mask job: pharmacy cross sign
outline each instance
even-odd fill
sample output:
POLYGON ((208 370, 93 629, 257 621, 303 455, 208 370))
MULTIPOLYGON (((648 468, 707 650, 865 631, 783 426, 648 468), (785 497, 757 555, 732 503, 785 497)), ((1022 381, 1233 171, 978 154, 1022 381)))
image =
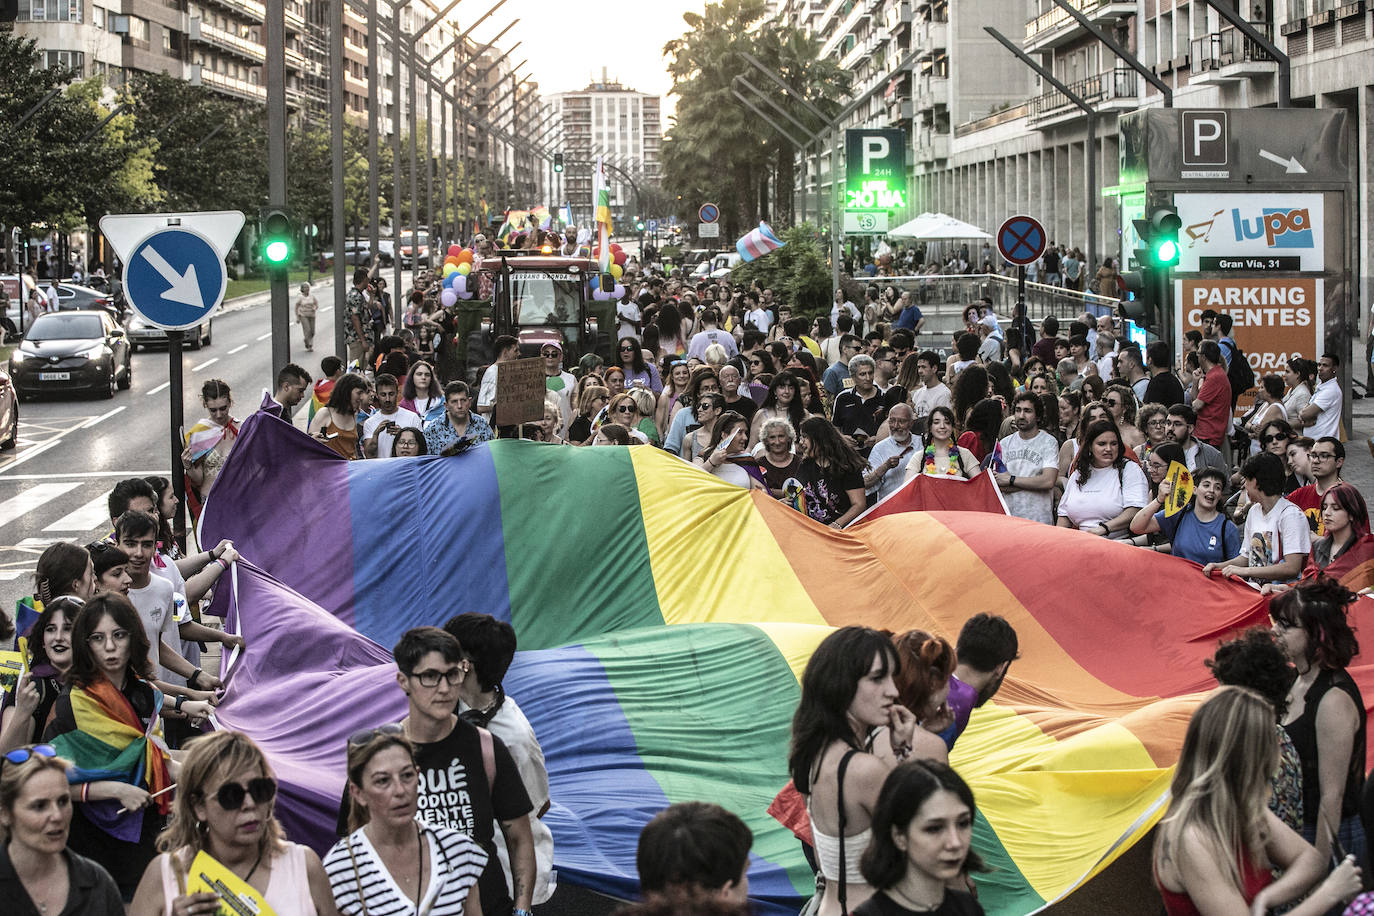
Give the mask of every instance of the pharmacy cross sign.
POLYGON ((1046 233, 1041 223, 1033 217, 1022 215, 1017 215, 1009 218, 1002 224, 996 235, 999 252, 1005 260, 1015 265, 1024 266, 1035 262, 1044 252, 1046 245, 1046 233))

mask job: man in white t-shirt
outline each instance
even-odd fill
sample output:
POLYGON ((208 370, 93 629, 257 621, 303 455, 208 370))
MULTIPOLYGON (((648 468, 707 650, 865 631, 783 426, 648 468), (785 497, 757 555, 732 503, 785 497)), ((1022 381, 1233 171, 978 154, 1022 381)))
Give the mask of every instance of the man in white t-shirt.
POLYGON ((836 289, 830 316, 831 326, 835 329, 838 325, 838 319, 842 310, 850 315, 856 326, 862 321, 863 314, 852 301, 847 300, 843 289, 836 289))
POLYGON ((398 406, 399 383, 396 377, 388 373, 381 373, 375 377, 376 403, 378 408, 364 422, 363 432, 364 438, 363 448, 365 457, 392 458, 395 439, 400 430, 407 427, 423 429, 423 421, 415 412, 398 406))
POLYGON ((1047 524, 1054 524, 1052 497, 1058 471, 1059 444, 1055 437, 1041 429, 1044 419, 1044 406, 1037 396, 1025 390, 1013 397, 1012 418, 1016 431, 999 441, 1006 472, 996 473, 995 477, 1011 515, 1047 524))
POLYGON ((891 435, 875 443, 868 457, 870 470, 864 475, 865 489, 878 500, 885 498, 900 488, 905 478, 906 470, 913 457, 921 455, 923 447, 921 438, 912 435, 914 412, 909 404, 904 402, 892 405, 886 418, 891 435))
POLYGON ((951 389, 939 379, 940 358, 933 350, 920 351, 917 357, 917 370, 921 385, 909 393, 918 428, 924 429, 925 419, 933 408, 937 406, 951 407, 952 403, 951 389))
POLYGON ((744 317, 745 323, 752 323, 762 333, 766 335, 771 325, 772 315, 767 309, 762 307, 758 295, 751 290, 744 293, 745 303, 747 310, 744 317))
POLYGON ((707 348, 713 344, 719 344, 725 349, 728 357, 735 357, 738 353, 738 347, 732 334, 719 330, 720 314, 714 305, 703 310, 701 317, 703 330, 694 335, 688 347, 687 359, 703 359, 707 348))
POLYGON ((653 303, 653 294, 647 291, 640 294, 640 299, 638 303, 632 298, 627 298, 623 301, 617 303, 618 330, 617 334, 618 338, 631 337, 639 341, 641 336, 642 307, 653 303))
POLYGON ((1303 435, 1316 439, 1324 437, 1339 437, 1340 418, 1343 402, 1342 390, 1336 377, 1339 366, 1339 356, 1329 353, 1323 355, 1318 362, 1317 377, 1319 382, 1308 404, 1299 414, 1303 435))
MULTIPOLYGON (((172 645, 178 638, 173 585, 167 578, 152 575, 151 566, 157 550, 157 520, 145 512, 131 511, 121 516, 116 527, 116 544, 130 556, 127 568, 131 581, 128 597, 142 620, 150 648, 150 661, 159 668, 188 679, 195 669, 172 645)), ((166 680, 159 672, 158 680, 166 680)))
POLYGON ((1253 504, 1247 513, 1240 555, 1223 562, 1206 564, 1203 574, 1245 578, 1256 584, 1267 582, 1289 582, 1299 577, 1310 550, 1310 530, 1303 510, 1282 496, 1286 473, 1282 460, 1269 452, 1263 451, 1247 459, 1241 470, 1247 495, 1253 504))
POLYGON ((501 362, 509 361, 517 358, 519 353, 519 344, 515 337, 508 335, 500 335, 494 342, 495 362, 486 369, 480 383, 475 411, 488 417, 493 413, 496 396, 498 367, 501 362))

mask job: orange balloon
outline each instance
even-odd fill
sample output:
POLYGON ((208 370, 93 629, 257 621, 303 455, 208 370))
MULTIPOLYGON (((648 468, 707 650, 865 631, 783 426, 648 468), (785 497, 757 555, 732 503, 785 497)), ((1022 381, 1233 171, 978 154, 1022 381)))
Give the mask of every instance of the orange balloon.
POLYGON ((469 249, 464 249, 457 255, 457 263, 471 263, 474 258, 473 252, 469 249))

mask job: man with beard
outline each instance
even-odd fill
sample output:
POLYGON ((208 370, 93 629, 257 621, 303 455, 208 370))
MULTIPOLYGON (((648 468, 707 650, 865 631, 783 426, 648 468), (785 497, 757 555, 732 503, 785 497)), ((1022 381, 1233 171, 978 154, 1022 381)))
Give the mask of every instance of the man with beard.
POLYGON ((999 442, 1006 471, 995 474, 996 482, 1003 492, 1010 515, 1053 525, 1052 492, 1057 478, 1059 444, 1055 437, 1041 429, 1044 419, 1044 406, 1040 399, 1027 390, 1015 395, 1012 406, 1012 419, 1016 431, 999 442))
POLYGON ((966 621, 962 628, 956 646, 957 665, 950 679, 950 689, 947 703, 953 722, 940 736, 951 749, 967 725, 972 709, 984 705, 999 691, 1011 663, 1019 654, 1017 633, 1003 617, 980 613, 966 621))

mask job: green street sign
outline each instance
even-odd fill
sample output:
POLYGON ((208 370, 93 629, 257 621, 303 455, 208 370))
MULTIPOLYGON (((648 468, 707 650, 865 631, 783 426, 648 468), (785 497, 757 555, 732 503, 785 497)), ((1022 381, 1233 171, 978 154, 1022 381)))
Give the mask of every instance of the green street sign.
POLYGON ((907 200, 906 161, 907 132, 900 129, 848 129, 846 133, 846 181, 845 208, 849 210, 869 210, 905 208, 907 200))

